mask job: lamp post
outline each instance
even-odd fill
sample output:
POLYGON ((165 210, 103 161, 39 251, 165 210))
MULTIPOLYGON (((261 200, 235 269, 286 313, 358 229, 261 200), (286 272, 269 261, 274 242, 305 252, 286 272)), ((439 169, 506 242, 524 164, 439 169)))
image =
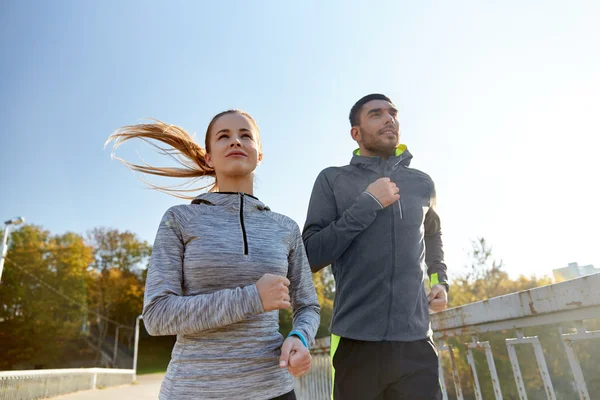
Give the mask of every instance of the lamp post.
POLYGON ((8 249, 8 241, 9 231, 10 227, 14 225, 18 225, 24 222, 24 217, 17 217, 10 220, 5 221, 5 229, 3 239, 1 256, 0 261, 0 283, 1 280, 5 259, 8 249))

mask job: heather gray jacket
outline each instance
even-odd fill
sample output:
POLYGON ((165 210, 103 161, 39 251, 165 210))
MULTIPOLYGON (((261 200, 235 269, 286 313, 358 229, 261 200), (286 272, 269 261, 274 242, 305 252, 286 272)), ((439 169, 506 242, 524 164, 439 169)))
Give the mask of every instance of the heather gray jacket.
POLYGON ((431 335, 428 307, 424 285, 425 270, 430 275, 432 282, 446 282, 446 266, 444 262, 439 218, 434 209, 436 191, 432 180, 427 174, 408 167, 412 156, 404 147, 399 155, 384 160, 378 157, 367 157, 354 154, 349 166, 328 168, 321 172, 314 185, 303 235, 308 257, 313 271, 317 271, 331 263, 336 286, 333 316, 330 329, 333 334, 352 339, 368 341, 411 341, 423 339, 431 335), (375 197, 366 192, 368 185, 382 177, 388 177, 399 186, 400 200, 384 209, 375 197))
POLYGON ((293 390, 293 378, 286 369, 281 369, 278 364, 283 337, 278 333, 278 311, 265 312, 255 284, 265 272, 286 276, 291 281, 290 293, 293 310, 293 328, 312 343, 319 324, 319 307, 299 229, 296 223, 288 217, 272 212, 255 197, 239 193, 209 193, 198 196, 191 204, 171 207, 161 221, 154 245, 147 277, 143 313, 144 323, 150 335, 178 335, 160 392, 160 399, 269 399, 293 390))

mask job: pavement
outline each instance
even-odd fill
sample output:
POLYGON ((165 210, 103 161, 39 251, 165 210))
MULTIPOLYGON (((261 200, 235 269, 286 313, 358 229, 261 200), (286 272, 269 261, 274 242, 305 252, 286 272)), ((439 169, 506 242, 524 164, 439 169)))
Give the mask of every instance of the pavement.
POLYGON ((135 383, 127 385, 91 390, 81 391, 51 398, 54 400, 128 400, 157 400, 161 383, 165 375, 160 373, 158 374, 138 375, 135 383))

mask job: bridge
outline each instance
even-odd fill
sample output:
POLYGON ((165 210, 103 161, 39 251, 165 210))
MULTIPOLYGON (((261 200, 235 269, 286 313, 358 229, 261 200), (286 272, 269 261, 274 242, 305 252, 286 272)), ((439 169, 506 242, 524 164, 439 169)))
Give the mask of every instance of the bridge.
MULTIPOLYGON (((600 370, 595 360, 600 353, 594 339, 600 339, 600 273, 577 279, 498 297, 432 314, 432 325, 440 356, 441 384, 445 400, 471 398, 478 399, 528 398, 566 399, 600 399, 600 370)), ((136 376, 137 350, 140 318, 138 319, 133 369, 110 369, 102 368, 63 370, 17 371, 0 372, 0 400, 47 398, 60 395, 65 400, 94 400, 124 398, 149 399, 157 398, 161 375, 136 376)), ((331 368, 329 356, 329 338, 322 338, 312 350, 313 366, 309 373, 295 382, 297 397, 302 400, 323 400, 331 398, 331 368)))

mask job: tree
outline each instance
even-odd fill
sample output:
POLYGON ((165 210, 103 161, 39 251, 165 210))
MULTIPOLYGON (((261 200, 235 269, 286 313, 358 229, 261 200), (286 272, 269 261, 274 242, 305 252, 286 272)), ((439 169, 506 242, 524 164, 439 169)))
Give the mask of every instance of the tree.
POLYGON ((317 338, 329 336, 329 328, 333 312, 333 306, 335 294, 335 282, 330 265, 317 273, 313 274, 313 282, 321 308, 320 311, 320 325, 316 336, 317 338))
POLYGON ((0 348, 3 356, 0 360, 0 369, 11 369, 20 365, 24 367, 50 367, 59 365, 68 343, 79 336, 85 315, 86 295, 85 275, 87 267, 92 259, 92 251, 85 243, 82 237, 73 233, 54 236, 40 227, 32 225, 26 225, 12 232, 7 260, 0 293, 0 348))
MULTIPOLYGON (((329 326, 331 321, 333 310, 333 303, 335 292, 335 283, 331 272, 331 268, 327 267, 312 275, 313 282, 317 295, 318 301, 321 307, 320 312, 320 324, 316 336, 317 338, 324 337, 329 335, 329 326)), ((285 336, 292 330, 292 310, 287 309, 280 310, 279 317, 280 332, 285 336)))
MULTIPOLYGON (((93 249, 94 260, 90 264, 87 278, 89 291, 88 296, 88 303, 90 308, 118 323, 128 327, 133 327, 137 316, 142 313, 144 286, 144 271, 143 267, 151 253, 151 248, 147 242, 139 240, 135 234, 128 231, 122 232, 115 229, 95 228, 88 233, 88 243, 93 249)), ((103 346, 109 332, 109 328, 113 329, 117 326, 112 326, 104 320, 98 318, 93 326, 93 331, 99 349, 103 346)), ((130 329, 119 333, 130 343, 134 332, 130 329)), ((97 363, 100 363, 101 352, 99 351, 97 363)))
MULTIPOLYGON (((492 256, 492 249, 482 237, 473 242, 470 254, 470 263, 466 267, 466 271, 453 280, 450 291, 450 306, 455 307, 495 297, 519 292, 552 283, 551 277, 546 276, 538 277, 521 275, 513 280, 503 269, 503 263, 492 256)), ((573 379, 559 335, 559 328, 556 324, 523 329, 526 336, 538 336, 541 343, 554 387, 558 398, 576 398, 572 385, 573 379)), ((478 341, 488 341, 491 346, 504 398, 518 398, 516 387, 505 341, 509 337, 517 337, 514 329, 478 335, 478 341)), ((519 361, 524 380, 528 389, 529 398, 545 398, 542 381, 537 368, 533 351, 530 346, 519 346, 519 361)), ((457 349, 457 368, 462 381, 464 399, 474 399, 474 389, 472 383, 464 378, 472 376, 466 360, 466 350, 464 343, 472 341, 470 337, 458 337, 446 341, 457 349)), ((475 351, 475 362, 479 377, 483 398, 495 398, 486 359, 481 352, 475 351)), ((578 352, 582 365, 588 365, 587 371, 598 370, 591 361, 600 356, 600 351, 593 348, 593 341, 584 341, 578 344, 578 352)), ((599 390, 600 384, 597 380, 590 380, 589 376, 598 376, 596 371, 588 376, 588 388, 592 394, 599 390)), ((446 377, 451 376, 447 358, 442 358, 446 377)), ((560 326, 567 328, 573 325, 567 323, 560 326)), ((450 395, 454 388, 449 384, 450 395)), ((595 329, 592 324, 589 330, 595 329)))

